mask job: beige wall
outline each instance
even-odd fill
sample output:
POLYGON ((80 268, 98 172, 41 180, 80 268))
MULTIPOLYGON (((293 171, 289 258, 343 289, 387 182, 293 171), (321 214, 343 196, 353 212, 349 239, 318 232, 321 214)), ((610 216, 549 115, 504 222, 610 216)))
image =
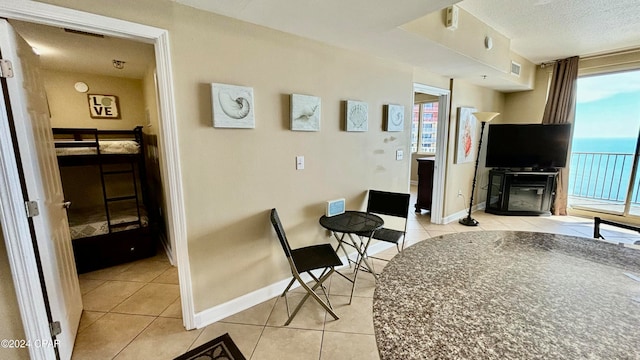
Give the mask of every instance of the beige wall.
MULTIPOLYGON (((471 193, 475 162, 455 164, 455 138, 457 134, 457 124, 458 108, 462 106, 467 107, 474 107, 478 111, 492 111, 502 113, 505 106, 505 94, 470 84, 463 81, 454 81, 452 95, 452 109, 449 127, 450 139, 447 160, 448 167, 446 175, 445 194, 445 214, 453 214, 469 207, 469 197, 471 193), (458 190, 462 191, 463 197, 457 197, 458 190)), ((483 167, 484 152, 486 145, 487 127, 485 127, 483 139, 484 145, 481 153, 474 201, 474 205, 486 200, 486 188, 488 184, 488 171, 483 167)), ((478 121, 476 134, 480 135, 480 125, 478 121)), ((502 114, 495 119, 500 120, 502 114)))
MULTIPOLYGON (((50 0, 47 2, 169 29, 170 35, 182 176, 185 196, 188 243, 196 311, 201 311, 287 278, 289 274, 287 264, 268 219, 268 210, 277 206, 293 247, 331 240, 318 224, 326 200, 344 196, 350 209, 363 208, 366 191, 371 188, 406 192, 409 182, 410 159, 395 161, 396 149, 409 150, 410 123, 406 121, 404 133, 383 132, 382 110, 385 103, 405 105, 405 118, 409 119, 414 82, 442 88, 449 88, 449 80, 424 70, 346 50, 182 6, 168 1, 148 0, 120 3, 119 7, 99 1, 50 0), (251 86, 255 94, 256 129, 218 129, 212 127, 211 95, 210 86, 212 82, 251 86), (322 98, 321 132, 293 132, 289 130, 289 97, 291 93, 311 94, 322 98), (369 131, 364 133, 344 132, 344 102, 349 98, 367 102, 369 106, 369 131), (295 170, 296 155, 305 155, 305 170, 295 170)), ((476 106, 480 109, 501 110, 502 95, 494 91, 461 84, 460 93, 470 91, 469 95, 454 96, 456 103, 476 106)), ((467 164, 446 171, 459 182, 471 182, 467 164)), ((453 203, 447 195, 448 208, 457 211, 465 207, 453 203)))
POLYGON ((634 70, 640 69, 640 49, 631 49, 631 50, 615 52, 616 53, 594 56, 580 59, 579 64, 579 76, 583 76, 599 74, 607 72, 616 72, 634 70))
POLYGON ((419 84, 427 85, 438 88, 448 90, 450 86, 448 78, 435 74, 423 68, 413 67, 413 82, 419 84))
POLYGON ((446 10, 437 11, 412 21, 401 26, 402 29, 451 49, 476 61, 487 65, 497 70, 494 76, 507 80, 519 89, 531 89, 533 85, 532 80, 532 74, 535 70, 535 65, 521 56, 510 51, 510 39, 500 33, 464 10, 459 7, 459 20, 457 30, 448 30, 445 25, 446 15, 446 10), (516 76, 511 74, 511 60, 521 64, 521 76, 516 76), (492 37, 493 46, 489 51, 484 47, 486 36, 492 37))
POLYGON ((197 310, 203 309, 288 277, 287 265, 268 221, 268 209, 277 207, 294 246, 330 241, 318 223, 326 200, 345 196, 348 208, 362 208, 366 191, 370 188, 404 191, 408 189, 408 162, 395 160, 396 148, 408 152, 409 122, 402 133, 382 132, 382 110, 385 103, 404 104, 408 118, 412 95, 412 68, 338 49, 282 33, 180 7, 173 16, 190 20, 190 27, 175 32, 172 41, 175 54, 191 54, 174 59, 178 113, 181 119, 180 136, 187 209, 190 254, 197 310), (211 127, 210 82, 220 82, 254 87, 257 129, 215 129, 211 127), (289 97, 291 93, 311 94, 322 98, 321 132, 293 132, 289 130, 289 97), (343 132, 343 106, 346 99, 367 101, 369 108, 369 131, 364 133, 343 132), (305 155, 305 170, 295 170, 296 155, 305 155), (221 49, 229 49, 227 56, 220 56, 221 49), (210 59, 204 63, 192 59, 210 59))
POLYGON ((505 94, 505 105, 504 110, 501 116, 495 119, 495 123, 541 123, 544 112, 551 74, 553 67, 549 66, 543 68, 539 66, 535 73, 535 86, 533 90, 520 92, 509 93, 505 94))
POLYGON ((136 125, 146 125, 142 80, 76 73, 53 71, 43 71, 46 89, 51 115, 51 123, 53 127, 97 128, 106 130, 117 129, 133 129, 136 125), (89 114, 89 110, 87 94, 95 94, 116 95, 119 100, 121 119, 92 119, 89 114), (89 87, 89 91, 85 93, 77 92, 74 88, 74 84, 79 81, 84 81, 89 87))
MULTIPOLYGON (((21 317, 19 311, 16 295, 10 268, 4 239, 0 223, 0 318, 2 321, 2 326, 0 326, 0 339, 11 339, 20 340, 25 338, 21 317)), ((4 360, 23 359, 29 359, 28 349, 24 348, 15 349, 7 348, 0 348, 0 358, 4 360)))

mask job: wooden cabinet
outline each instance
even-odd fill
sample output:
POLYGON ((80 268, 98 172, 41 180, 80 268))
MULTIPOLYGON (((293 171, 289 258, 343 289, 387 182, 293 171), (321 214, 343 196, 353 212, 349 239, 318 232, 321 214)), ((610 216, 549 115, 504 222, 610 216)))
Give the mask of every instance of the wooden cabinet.
POLYGON ((422 158, 417 158, 418 166, 418 182, 417 201, 415 205, 415 212, 419 212, 422 210, 426 210, 431 211, 433 184, 433 180, 435 157, 426 157, 422 158))

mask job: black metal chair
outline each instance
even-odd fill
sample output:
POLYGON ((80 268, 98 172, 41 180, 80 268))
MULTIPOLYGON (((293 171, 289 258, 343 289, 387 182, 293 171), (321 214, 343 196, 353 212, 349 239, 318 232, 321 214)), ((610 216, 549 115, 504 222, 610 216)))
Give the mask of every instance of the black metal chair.
POLYGON ((293 277, 281 295, 285 300, 289 317, 284 326, 288 326, 309 296, 313 297, 336 321, 338 317, 333 310, 323 284, 335 271, 335 267, 343 265, 341 261, 333 248, 330 244, 325 244, 313 245, 295 249, 291 249, 276 209, 271 209, 271 222, 277 234, 290 266, 291 272, 293 277), (293 312, 289 314, 289 308, 286 294, 296 280, 307 292, 304 297, 295 308, 293 312), (306 272, 316 283, 311 286, 307 285, 301 277, 301 274, 306 272), (327 301, 326 303, 321 299, 315 291, 318 287, 322 290, 327 301), (321 275, 317 276, 311 270, 319 270, 322 269, 321 275))
MULTIPOLYGON (((404 229, 401 230, 384 227, 375 231, 372 236, 373 239, 393 243, 395 244, 399 253, 404 249, 407 227, 410 199, 410 194, 404 193, 389 192, 374 190, 369 190, 367 208, 367 212, 379 215, 384 215, 404 219, 404 229), (403 244, 400 246, 400 241, 403 244)), ((358 233, 357 235, 363 237, 371 236, 369 233, 358 233)))

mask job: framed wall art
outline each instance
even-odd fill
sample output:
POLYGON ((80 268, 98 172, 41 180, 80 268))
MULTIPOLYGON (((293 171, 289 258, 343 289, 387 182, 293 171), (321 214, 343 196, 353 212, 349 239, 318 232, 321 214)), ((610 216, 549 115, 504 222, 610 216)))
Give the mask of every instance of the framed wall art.
POLYGON ((386 107, 386 131, 395 132, 400 132, 404 130, 404 106, 400 105, 388 104, 386 107))
POLYGON ((240 86, 216 83, 212 83, 213 126, 217 128, 255 128, 254 101, 253 88, 240 86))
POLYGON ((456 164, 471 162, 475 160, 475 149, 477 149, 476 124, 477 123, 476 118, 471 114, 477 111, 476 109, 471 107, 458 107, 458 114, 457 133, 456 142, 456 164))
POLYGON ((298 131, 320 131, 321 100, 319 97, 306 95, 292 94, 291 97, 291 130, 298 131))
POLYGON ((368 131, 368 104, 364 102, 358 101, 348 100, 346 103, 346 131, 357 132, 361 132, 368 131))
POLYGON ((94 119, 121 119, 120 111, 119 106, 118 97, 114 95, 88 94, 88 98, 90 114, 90 117, 94 119))

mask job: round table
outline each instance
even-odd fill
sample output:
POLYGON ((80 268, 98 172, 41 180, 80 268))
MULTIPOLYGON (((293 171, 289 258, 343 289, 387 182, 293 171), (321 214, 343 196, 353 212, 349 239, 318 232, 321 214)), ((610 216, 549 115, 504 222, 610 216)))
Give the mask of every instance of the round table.
POLYGON ((351 305, 359 271, 363 262, 365 270, 377 277, 373 267, 367 259, 367 250, 371 242, 372 236, 375 231, 383 227, 384 223, 383 219, 375 214, 359 211, 346 211, 343 213, 329 217, 323 216, 319 219, 319 223, 325 228, 331 231, 338 242, 338 246, 336 252, 341 248, 348 261, 355 264, 355 270, 352 282, 352 286, 349 301, 351 305), (355 261, 351 260, 345 246, 349 246, 355 249, 357 253, 357 257, 355 261), (355 234, 368 234, 368 236, 362 238, 355 234))
POLYGON ((375 334, 381 359, 569 359, 621 359, 640 358, 640 251, 592 239, 544 233, 505 231, 476 231, 445 235, 425 240, 405 250, 391 260, 379 277, 374 295, 373 311, 375 334))
POLYGON ((359 211, 345 211, 344 213, 328 217, 324 214, 319 220, 320 225, 331 231, 345 234, 358 233, 368 233, 380 229, 384 224, 384 220, 375 214, 359 211))

